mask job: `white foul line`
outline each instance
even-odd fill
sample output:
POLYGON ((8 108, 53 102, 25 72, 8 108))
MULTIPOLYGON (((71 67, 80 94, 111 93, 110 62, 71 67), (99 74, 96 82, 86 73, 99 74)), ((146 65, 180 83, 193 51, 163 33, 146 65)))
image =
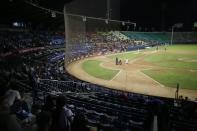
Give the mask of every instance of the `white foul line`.
POLYGON ((119 71, 110 81, 114 80, 116 76, 118 76, 121 72, 123 70, 119 70, 119 71))
POLYGON ((146 77, 149 78, 158 84, 163 87, 166 87, 160 83, 149 76, 140 71, 138 71, 146 77))

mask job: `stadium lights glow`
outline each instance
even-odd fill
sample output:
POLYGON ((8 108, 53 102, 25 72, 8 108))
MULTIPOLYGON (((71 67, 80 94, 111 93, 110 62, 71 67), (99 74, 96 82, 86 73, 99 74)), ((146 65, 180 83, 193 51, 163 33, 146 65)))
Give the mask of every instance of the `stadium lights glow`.
POLYGON ((13 25, 13 26, 18 27, 19 25, 19 23, 18 22, 14 22, 13 25))
POLYGON ((51 13, 51 17, 54 18, 56 17, 56 12, 52 11, 51 13))
POLYGON ((171 27, 175 28, 179 28, 183 27, 183 23, 178 23, 176 24, 175 24, 171 27))
POLYGON ((134 25, 134 28, 136 28, 137 24, 136 26, 136 22, 134 25))
POLYGON ((107 25, 109 23, 108 19, 106 19, 105 22, 107 25))
POLYGON ((87 20, 85 16, 82 17, 83 22, 86 22, 87 20))
POLYGON ((197 25, 197 22, 194 22, 193 24, 193 28, 194 26, 196 29, 197 25))
POLYGON ((134 32, 136 28, 136 22, 134 25, 134 32))

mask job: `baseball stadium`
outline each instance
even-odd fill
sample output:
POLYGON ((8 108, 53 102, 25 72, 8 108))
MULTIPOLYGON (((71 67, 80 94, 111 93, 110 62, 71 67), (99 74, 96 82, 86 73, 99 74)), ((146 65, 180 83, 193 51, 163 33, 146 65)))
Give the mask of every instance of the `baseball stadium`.
POLYGON ((58 131, 197 131, 197 18, 196 1, 163 0, 159 1, 155 0, 131 0, 57 0, 2 0, 0 6, 1 9, 0 16, 0 131, 58 131))

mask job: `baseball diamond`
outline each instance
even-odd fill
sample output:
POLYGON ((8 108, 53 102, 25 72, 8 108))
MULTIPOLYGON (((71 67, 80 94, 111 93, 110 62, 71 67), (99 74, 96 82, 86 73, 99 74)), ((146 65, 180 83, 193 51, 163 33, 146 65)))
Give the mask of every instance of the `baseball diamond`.
POLYGON ((126 91, 150 95, 166 97, 174 98, 175 88, 178 82, 180 85, 180 95, 187 96, 193 98, 197 98, 197 62, 194 60, 197 60, 197 45, 175 45, 173 46, 167 46, 167 51, 165 51, 163 46, 160 46, 158 51, 156 51, 155 47, 148 49, 140 50, 140 52, 134 51, 115 54, 101 56, 97 56, 84 59, 75 62, 70 64, 67 69, 68 72, 78 78, 92 83, 97 84, 111 88, 126 91), (117 57, 120 59, 125 60, 125 58, 129 58, 129 64, 115 65, 115 58, 117 57), (90 72, 92 68, 94 72, 90 72))

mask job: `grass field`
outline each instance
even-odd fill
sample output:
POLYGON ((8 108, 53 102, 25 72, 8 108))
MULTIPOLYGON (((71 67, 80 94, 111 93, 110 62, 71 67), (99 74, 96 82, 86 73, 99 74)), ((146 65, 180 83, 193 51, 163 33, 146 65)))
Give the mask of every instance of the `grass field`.
POLYGON ((176 87, 177 83, 179 83, 181 89, 183 87, 186 89, 191 89, 196 90, 197 88, 197 73, 195 72, 182 71, 178 71, 173 69, 169 70, 164 70, 150 69, 152 70, 147 70, 141 71, 144 73, 157 81, 162 84, 169 87, 176 87))
POLYGON ((166 86, 172 87, 176 87, 176 84, 179 83, 182 88, 197 90, 197 45, 174 45, 172 46, 168 46, 167 49, 169 51, 174 51, 174 53, 170 52, 171 53, 166 53, 154 55, 154 54, 146 56, 144 59, 145 61, 150 63, 154 65, 155 66, 162 67, 165 69, 153 69, 141 71, 145 74, 149 76, 162 84, 166 86))
MULTIPOLYGON (((166 46, 167 50, 168 51, 164 51, 164 47, 158 47, 160 48, 158 52, 147 54, 143 52, 152 52, 156 49, 154 48, 146 49, 139 52, 135 51, 130 52, 111 55, 105 56, 108 58, 115 60, 116 56, 117 57, 122 60, 125 60, 127 57, 129 60, 133 60, 139 57, 141 57, 141 63, 147 63, 151 66, 153 66, 153 68, 149 69, 144 69, 140 71, 162 84, 169 87, 176 87, 177 82, 178 83, 180 84, 180 88, 184 88, 188 89, 197 90, 197 45, 173 45, 171 46, 166 46)), ((102 61, 92 60, 88 60, 83 63, 83 69, 89 74, 100 79, 109 80, 111 79, 120 71, 118 70, 107 69, 100 66, 101 62, 102 61)))
POLYGON ((149 55, 144 58, 144 60, 158 66, 168 67, 173 68, 190 69, 197 69, 197 62, 191 62, 189 61, 196 60, 197 60, 197 55, 187 54, 158 54, 156 55, 152 54, 154 55, 149 55), (184 60, 187 60, 189 62, 184 62, 184 60), (182 58, 183 60, 181 60, 182 58))
POLYGON ((108 80, 112 79, 119 71, 120 70, 113 70, 104 68, 100 66, 101 61, 93 60, 87 60, 89 61, 85 61, 82 66, 83 69, 89 74, 93 76, 101 79, 108 80))
POLYGON ((197 44, 182 44, 178 45, 174 45, 170 46, 172 45, 168 46, 167 47, 168 50, 179 51, 186 51, 197 52, 197 44))

